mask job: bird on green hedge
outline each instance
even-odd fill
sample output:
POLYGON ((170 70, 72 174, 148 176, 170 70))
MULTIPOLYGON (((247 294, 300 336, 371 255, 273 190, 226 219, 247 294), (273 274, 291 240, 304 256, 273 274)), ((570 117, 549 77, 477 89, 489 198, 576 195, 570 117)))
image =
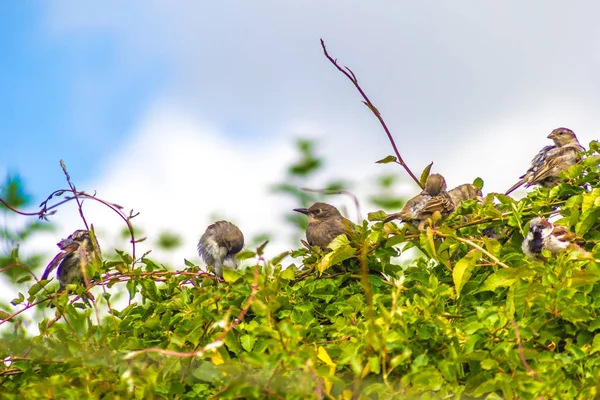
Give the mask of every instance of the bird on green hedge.
POLYGON ((578 242, 583 244, 584 240, 573 233, 569 231, 566 227, 554 225, 545 218, 539 217, 535 217, 529 223, 529 230, 522 243, 522 251, 528 258, 535 259, 540 259, 542 250, 547 250, 553 254, 557 253, 565 249, 570 249, 578 252, 587 257, 591 255, 579 246, 578 242))
POLYGON ((455 208, 457 208, 462 202, 470 200, 476 200, 480 203, 483 199, 482 191, 474 185, 466 183, 458 186, 448 191, 448 193, 453 202, 455 208))
POLYGON ((585 148, 581 146, 575 134, 572 130, 565 128, 556 128, 547 137, 553 140, 554 145, 545 146, 533 159, 530 167, 526 173, 520 177, 520 181, 511 187, 506 193, 507 195, 524 184, 528 187, 535 185, 539 185, 545 187, 553 187, 560 183, 560 173, 576 163, 579 159, 580 153, 585 151, 585 148))
POLYGON ((407 222, 421 231, 425 230, 425 224, 429 218, 431 218, 436 211, 440 213, 442 217, 449 215, 455 208, 454 202, 447 191, 447 185, 443 176, 439 174, 430 174, 426 181, 425 187, 421 193, 413 198, 407 201, 402 210, 396 213, 388 215, 384 222, 388 222, 392 220, 397 219, 407 222))
POLYGON ((325 250, 334 238, 342 234, 351 235, 354 231, 354 224, 349 220, 342 216, 337 208, 327 203, 318 202, 307 208, 298 208, 293 210, 308 216, 308 224, 306 232, 306 237, 309 245, 318 247, 325 250))
MULTIPOLYGON (((57 277, 60 283, 61 290, 67 285, 75 281, 83 281, 83 275, 82 269, 91 261, 94 253, 94 248, 89 231, 85 230, 77 230, 66 238, 62 240, 56 245, 62 250, 50 263, 46 268, 42 276, 42 280, 48 279, 49 274, 58 266, 57 277)), ((100 247, 96 248, 100 253, 100 247)))
POLYGON ((244 236, 240 229, 235 225, 230 222, 221 220, 209 225, 199 241, 197 248, 199 254, 207 265, 213 267, 215 273, 219 278, 223 278, 223 268, 233 269, 237 269, 240 261, 236 258, 236 254, 240 252, 244 245, 244 236))

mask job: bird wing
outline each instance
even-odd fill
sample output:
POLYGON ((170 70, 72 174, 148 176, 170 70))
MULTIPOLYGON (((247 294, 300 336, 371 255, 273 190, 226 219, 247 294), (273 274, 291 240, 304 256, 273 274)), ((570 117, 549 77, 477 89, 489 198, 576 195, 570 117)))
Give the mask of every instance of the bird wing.
POLYGON ((431 199, 427 201, 421 211, 421 214, 432 214, 436 211, 438 211, 443 215, 448 214, 454 210, 454 204, 451 197, 446 192, 437 196, 432 197, 431 199))
POLYGON ((55 269, 66 256, 67 255, 71 253, 67 252, 62 251, 56 255, 48 265, 44 271, 43 276, 42 274, 41 280, 45 280, 48 279, 49 274, 55 269))
POLYGON ((556 175, 570 166, 575 162, 575 157, 581 150, 581 146, 575 145, 569 145, 562 147, 557 147, 547 152, 544 158, 536 168, 532 170, 532 175, 528 182, 530 185, 556 175))

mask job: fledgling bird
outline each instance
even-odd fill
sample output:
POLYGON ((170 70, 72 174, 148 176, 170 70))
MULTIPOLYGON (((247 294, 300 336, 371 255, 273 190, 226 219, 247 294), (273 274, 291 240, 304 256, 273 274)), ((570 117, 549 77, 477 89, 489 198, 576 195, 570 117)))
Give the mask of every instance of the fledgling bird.
MULTIPOLYGON (((62 251, 48 264, 42 276, 42 280, 48 279, 49 274, 58 266, 57 277, 60 283, 61 290, 67 285, 77 280, 83 282, 83 275, 82 268, 90 262, 94 254, 94 248, 89 231, 85 230, 76 230, 66 239, 61 240, 57 245, 62 251)), ((97 246, 98 253, 101 249, 97 246)))
POLYGON ((448 193, 453 202, 455 208, 457 208, 462 202, 470 200, 476 200, 479 202, 483 201, 483 195, 481 190, 472 184, 462 184, 448 191, 448 193))
POLYGON ((349 220, 343 217, 337 208, 327 203, 318 202, 307 208, 298 208, 293 210, 308 216, 308 224, 306 232, 306 237, 309 245, 319 247, 324 251, 333 239, 342 234, 350 235, 354 230, 354 224, 349 220))
POLYGON ((388 222, 394 219, 399 219, 412 225, 423 231, 427 220, 438 210, 443 217, 448 215, 454 210, 455 206, 453 201, 447 190, 446 182, 443 176, 439 174, 430 174, 427 179, 424 190, 418 195, 407 201, 402 210, 387 217, 383 222, 388 222))
POLYGON ((545 187, 552 187, 558 185, 561 181, 559 174, 577 162, 581 153, 586 149, 580 145, 576 136, 572 130, 565 128, 556 128, 547 137, 553 140, 554 145, 545 146, 533 159, 530 167, 526 173, 520 177, 520 181, 510 188, 506 193, 507 195, 524 184, 527 188, 533 185, 539 185, 545 187))
POLYGON ((235 225, 227 221, 218 221, 209 225, 199 241, 197 248, 199 254, 207 265, 212 266, 216 275, 220 278, 223 278, 223 268, 233 269, 237 269, 239 265, 239 261, 235 256, 244 247, 244 236, 240 229, 235 225))
POLYGON ((585 256, 591 255, 575 242, 582 240, 563 226, 555 226, 545 218, 537 217, 531 220, 529 230, 522 244, 522 251, 528 258, 535 259, 539 259, 541 254, 542 250, 547 250, 554 254, 560 251, 568 248, 579 252, 585 256))

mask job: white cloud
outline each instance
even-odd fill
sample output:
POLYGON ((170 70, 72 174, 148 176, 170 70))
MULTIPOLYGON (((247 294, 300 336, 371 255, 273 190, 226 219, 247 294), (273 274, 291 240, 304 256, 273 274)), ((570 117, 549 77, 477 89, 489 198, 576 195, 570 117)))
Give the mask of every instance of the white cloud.
MULTIPOLYGON (((596 38, 600 36, 600 26, 595 21, 600 5, 575 6, 556 1, 491 3, 475 1, 460 4, 383 2, 377 5, 362 1, 244 2, 179 2, 177 7, 164 1, 106 2, 99 6, 64 0, 45 4, 47 39, 68 43, 73 36, 97 35, 110 40, 121 75, 112 76, 105 84, 118 85, 137 71, 163 69, 168 77, 151 107, 138 116, 138 125, 105 161, 106 168, 99 177, 78 187, 98 190, 99 196, 142 212, 134 222, 143 226, 150 237, 163 228, 176 231, 186 238, 185 247, 175 254, 175 262, 195 257, 195 242, 214 215, 237 222, 248 235, 264 231, 281 232, 281 213, 296 205, 290 200, 268 193, 269 184, 281 180, 293 154, 291 137, 308 136, 319 138, 319 151, 327 160, 326 168, 313 185, 317 187, 331 177, 362 182, 380 171, 394 171, 405 178, 407 195, 417 192, 398 166, 376 166, 372 162, 392 153, 385 135, 352 86, 323 56, 317 39, 324 37, 332 55, 355 70, 364 88, 385 117, 405 159, 417 175, 432 160, 435 171, 445 174, 451 187, 480 176, 486 181, 486 190, 504 191, 526 170, 533 155, 548 142, 545 137, 557 125, 575 129, 583 144, 596 137, 600 57, 596 38)), ((106 230, 120 223, 117 218, 93 205, 88 213, 98 227, 106 230)), ((56 216, 62 236, 80 226, 74 207, 56 216)), ((55 236, 38 245, 54 252, 55 236)), ((351 203, 336 197, 330 201, 338 205, 351 203)), ((363 197, 363 215, 368 211, 363 197)))

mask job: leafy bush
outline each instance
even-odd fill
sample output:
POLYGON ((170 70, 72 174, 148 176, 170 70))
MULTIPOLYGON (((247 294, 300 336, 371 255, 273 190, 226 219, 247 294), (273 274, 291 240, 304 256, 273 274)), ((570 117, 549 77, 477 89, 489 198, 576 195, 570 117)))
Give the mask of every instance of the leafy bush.
POLYGON ((595 398, 600 367, 600 291, 598 216, 600 212, 599 144, 592 141, 586 160, 565 172, 566 182, 552 189, 535 189, 519 202, 500 194, 488 194, 483 203, 465 202, 446 222, 419 234, 391 223, 364 221, 350 241, 342 237, 335 240, 329 253, 303 248, 290 253, 299 263, 282 268, 286 255, 264 261, 262 246, 241 256, 256 259, 255 266, 239 271, 226 270, 224 283, 190 263, 180 271, 169 271, 145 256, 135 263, 131 255, 121 251, 121 259, 90 266, 91 286, 103 287, 91 305, 81 300, 84 285, 69 285, 70 293, 55 293, 55 286, 42 281, 33 284, 27 293, 20 293, 3 315, 2 324, 15 323, 25 308, 45 307, 54 296, 55 318, 38 320, 39 335, 31 337, 19 323, 12 332, 5 331, 0 346, 0 357, 6 360, 0 372, 0 383, 4 398, 319 398, 440 398, 452 395, 463 398, 595 398), (566 251, 542 261, 527 260, 519 248, 532 216, 558 213, 563 217, 557 221, 585 238, 592 257, 566 251), (397 265, 395 257, 413 247, 422 253, 407 266, 397 265), (125 287, 129 303, 123 308, 113 308, 111 301, 125 287), (494 239, 483 235, 495 230, 494 239))

